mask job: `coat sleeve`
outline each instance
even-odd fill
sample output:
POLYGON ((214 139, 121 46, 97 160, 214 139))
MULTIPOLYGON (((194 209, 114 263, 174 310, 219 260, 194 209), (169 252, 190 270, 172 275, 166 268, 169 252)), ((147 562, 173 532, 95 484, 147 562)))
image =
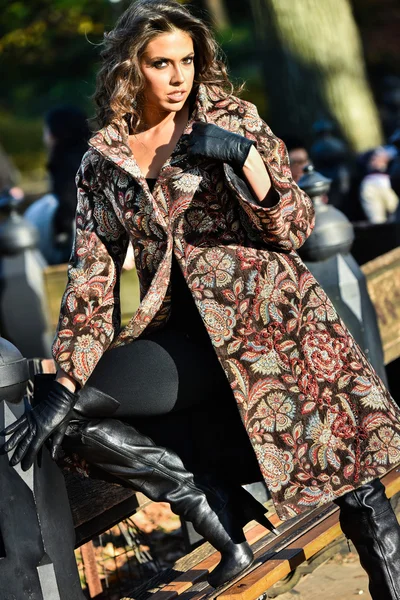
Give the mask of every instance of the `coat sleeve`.
POLYGON ((77 192, 76 228, 74 242, 68 269, 68 282, 62 300, 58 327, 52 348, 53 356, 58 365, 79 383, 82 387, 95 367, 101 356, 111 343, 120 326, 119 279, 129 240, 126 231, 118 219, 107 196, 100 188, 93 164, 93 156, 90 150, 84 157, 76 178, 77 192))
POLYGON ((311 199, 297 186, 292 177, 287 150, 284 142, 274 135, 266 123, 259 117, 256 107, 248 102, 240 101, 241 112, 240 117, 243 127, 242 133, 249 139, 255 141, 255 145, 263 160, 271 180, 272 187, 276 194, 277 202, 273 207, 264 207, 255 199, 245 181, 235 173, 230 165, 224 164, 225 173, 228 183, 251 222, 265 243, 280 249, 289 251, 298 249, 311 234, 314 224, 314 209, 311 199))

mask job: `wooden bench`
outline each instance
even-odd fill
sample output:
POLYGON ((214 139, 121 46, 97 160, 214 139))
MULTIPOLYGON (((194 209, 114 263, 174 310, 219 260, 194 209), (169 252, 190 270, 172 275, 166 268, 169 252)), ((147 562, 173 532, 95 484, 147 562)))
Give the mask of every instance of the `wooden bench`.
MULTIPOLYGON (((343 536, 339 523, 339 510, 336 505, 330 504, 309 512, 299 518, 281 523, 275 514, 269 514, 270 518, 279 529, 281 535, 277 538, 259 525, 249 524, 246 534, 247 539, 252 546, 255 556, 255 562, 250 570, 235 581, 216 591, 208 585, 205 579, 207 573, 215 567, 219 560, 219 555, 209 544, 205 544, 190 554, 178 561, 170 571, 152 579, 130 595, 125 596, 122 600, 173 600, 179 597, 179 600, 209 600, 216 598, 227 600, 255 600, 263 595, 277 582, 292 572, 305 561, 309 561, 334 541, 343 536)), ((382 480, 385 485, 387 494, 391 499, 400 493, 400 475, 396 470, 392 470, 382 480)), ((275 597, 268 594, 269 599, 275 597)))
POLYGON ((381 335, 384 353, 384 361, 386 366, 400 356, 400 247, 399 247, 362 265, 361 269, 366 277, 368 290, 371 299, 377 313, 379 327, 381 335))
MULTIPOLYGON (((228 600, 238 599, 249 600, 257 598, 278 581, 292 572, 302 563, 310 559, 341 535, 338 519, 338 510, 333 504, 311 512, 297 520, 280 525, 281 536, 277 539, 259 525, 248 526, 247 536, 255 551, 256 561, 250 573, 215 594, 206 584, 205 575, 218 561, 218 556, 209 544, 205 544, 179 561, 173 569, 161 574, 127 598, 159 600, 171 600, 179 595, 184 600, 198 600, 214 596, 228 600)), ((77 546, 85 544, 96 535, 108 529, 150 502, 144 497, 118 485, 80 478, 70 473, 64 473, 77 535, 77 546)), ((362 269, 366 276, 369 293, 377 311, 378 319, 384 349, 385 365, 400 356, 400 247, 363 265, 362 269)), ((57 322, 60 300, 66 281, 66 264, 46 269, 45 277, 50 319, 50 327, 54 328, 57 322)), ((136 274, 131 271, 123 273, 121 284, 122 320, 125 324, 138 305, 138 284, 136 274)), ((400 491, 400 479, 394 471, 383 479, 390 497, 400 491)), ((88 544, 85 548, 88 563, 94 560, 88 544)), ((272 515, 271 520, 279 526, 276 515, 272 515)))
POLYGON ((91 540, 94 536, 99 535, 124 519, 147 506, 151 501, 145 496, 116 484, 80 477, 73 473, 64 470, 64 475, 76 533, 76 548, 91 540))

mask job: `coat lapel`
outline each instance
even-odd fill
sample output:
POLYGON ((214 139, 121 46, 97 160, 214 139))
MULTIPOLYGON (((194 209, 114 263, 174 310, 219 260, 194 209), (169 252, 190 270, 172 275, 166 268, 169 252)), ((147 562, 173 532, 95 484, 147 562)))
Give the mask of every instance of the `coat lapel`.
MULTIPOLYGON (((198 90, 194 107, 186 127, 172 154, 163 165, 152 195, 149 189, 145 178, 141 171, 129 146, 128 139, 128 127, 124 119, 117 123, 112 123, 98 131, 89 141, 89 145, 96 149, 103 157, 112 162, 131 176, 140 186, 152 207, 155 220, 165 231, 168 227, 170 208, 168 198, 163 191, 164 185, 171 177, 178 178, 185 177, 184 173, 187 169, 187 147, 186 140, 192 129, 194 121, 207 121, 207 111, 212 104, 208 96, 205 86, 200 84, 198 90)), ((191 178, 191 186, 195 181, 196 176, 191 178)), ((176 207, 174 207, 171 214, 176 215, 176 207)), ((198 183, 202 179, 197 177, 198 183)))
POLYGON ((165 230, 167 229, 167 217, 168 209, 163 197, 161 202, 157 202, 150 191, 145 178, 142 173, 128 144, 128 130, 127 126, 124 122, 120 122, 118 127, 113 123, 98 131, 89 141, 89 145, 96 149, 103 157, 112 162, 119 168, 131 175, 146 196, 148 201, 152 207, 153 216, 155 221, 165 230))

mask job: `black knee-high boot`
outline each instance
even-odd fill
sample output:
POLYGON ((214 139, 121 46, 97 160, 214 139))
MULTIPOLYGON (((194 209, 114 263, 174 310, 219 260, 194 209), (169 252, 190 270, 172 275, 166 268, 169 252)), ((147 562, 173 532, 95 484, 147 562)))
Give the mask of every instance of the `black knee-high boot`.
POLYGON ((340 508, 340 525, 346 537, 352 541, 359 555, 361 564, 369 578, 369 590, 373 600, 400 600, 400 527, 390 503, 385 493, 385 488, 378 478, 346 494, 335 501, 340 508))
MULTIPOLYGON (((74 408, 74 416, 67 426, 63 427, 53 435, 51 444, 65 436, 63 445, 67 451, 75 452, 90 463, 115 477, 136 491, 141 491, 153 501, 167 501, 176 514, 193 523, 195 529, 221 553, 221 561, 208 577, 210 585, 217 587, 237 576, 253 563, 253 553, 243 534, 243 526, 253 519, 277 534, 273 526, 265 516, 265 508, 243 489, 236 490, 211 486, 207 480, 195 481, 194 475, 188 471, 176 453, 163 447, 156 446, 150 438, 140 433, 132 426, 108 417, 115 413, 119 405, 117 400, 87 384, 79 393, 79 398, 74 408)), ((42 376, 35 381, 35 397, 38 402, 41 395, 47 395, 53 376, 42 376)))
POLYGON ((194 475, 187 471, 178 455, 164 448, 156 446, 151 439, 141 434, 133 427, 115 419, 106 419, 77 420, 70 423, 65 440, 64 446, 80 455, 84 459, 123 481, 125 485, 142 492, 152 500, 169 502, 174 513, 193 523, 194 528, 221 553, 221 561, 208 577, 210 585, 217 587, 232 579, 250 566, 253 560, 253 553, 243 534, 241 520, 229 509, 229 499, 195 482, 194 475))

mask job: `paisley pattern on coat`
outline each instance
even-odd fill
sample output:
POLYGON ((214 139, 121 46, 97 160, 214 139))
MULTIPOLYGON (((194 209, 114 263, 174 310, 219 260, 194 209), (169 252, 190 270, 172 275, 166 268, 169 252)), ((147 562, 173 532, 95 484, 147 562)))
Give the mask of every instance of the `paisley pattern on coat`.
POLYGON ((94 135, 77 177, 78 199, 76 238, 69 269, 69 280, 62 303, 59 326, 53 348, 55 361, 83 385, 106 348, 128 344, 150 329, 163 326, 168 318, 171 304, 170 276, 172 253, 176 256, 218 357, 228 379, 265 480, 281 518, 288 518, 331 500, 383 474, 400 462, 400 411, 337 314, 334 307, 296 252, 313 230, 313 204, 292 180, 286 148, 259 117, 255 106, 234 96, 222 100, 201 85, 190 121, 169 160, 164 164, 152 194, 129 148, 124 123, 110 125, 94 135), (229 165, 187 156, 186 143, 193 121, 211 122, 252 139, 263 158, 278 200, 271 209, 255 201, 246 185, 229 165), (141 306, 124 329, 119 328, 119 275, 129 239, 133 244, 141 292, 141 306))

